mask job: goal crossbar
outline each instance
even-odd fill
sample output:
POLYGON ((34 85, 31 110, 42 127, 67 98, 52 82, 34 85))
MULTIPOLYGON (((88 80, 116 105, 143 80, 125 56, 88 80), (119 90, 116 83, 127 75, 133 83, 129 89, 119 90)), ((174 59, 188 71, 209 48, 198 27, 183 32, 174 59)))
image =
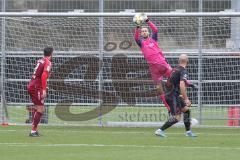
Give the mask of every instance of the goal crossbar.
MULTIPOLYGON (((102 13, 96 12, 90 13, 66 12, 50 12, 52 13, 46 12, 0 12, 0 17, 132 17, 136 14, 135 12, 131 13, 127 12, 122 12, 118 13, 114 12, 106 12, 102 13)), ((194 12, 177 13, 177 12, 168 13, 160 12, 162 13, 156 12, 148 12, 150 13, 145 13, 149 16, 168 17, 238 17, 240 16, 240 12, 194 12)))

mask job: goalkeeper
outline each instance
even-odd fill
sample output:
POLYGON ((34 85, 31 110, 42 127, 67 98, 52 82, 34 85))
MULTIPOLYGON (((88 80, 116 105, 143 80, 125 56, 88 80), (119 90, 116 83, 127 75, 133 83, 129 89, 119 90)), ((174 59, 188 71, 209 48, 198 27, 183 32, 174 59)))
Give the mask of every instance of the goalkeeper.
POLYGON ((149 66, 151 76, 156 86, 157 91, 162 101, 166 108, 170 111, 170 108, 166 101, 163 88, 163 84, 162 83, 163 77, 169 78, 172 70, 171 66, 168 64, 158 44, 158 39, 157 35, 158 31, 157 27, 153 24, 145 14, 140 14, 142 15, 135 15, 133 20, 136 25, 134 38, 138 46, 140 47, 143 54, 149 66), (152 35, 150 37, 149 31, 147 27, 140 27, 140 25, 144 22, 148 24, 148 25, 152 31, 152 35))

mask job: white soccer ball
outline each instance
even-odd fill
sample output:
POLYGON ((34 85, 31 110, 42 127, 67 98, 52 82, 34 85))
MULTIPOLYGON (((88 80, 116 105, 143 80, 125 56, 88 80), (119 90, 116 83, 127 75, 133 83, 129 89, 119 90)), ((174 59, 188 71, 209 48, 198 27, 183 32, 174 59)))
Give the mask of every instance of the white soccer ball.
POLYGON ((191 126, 195 126, 199 124, 199 121, 197 119, 193 118, 191 118, 191 126))
POLYGON ((143 18, 142 14, 136 14, 133 18, 133 22, 138 25, 141 25, 143 22, 143 18))

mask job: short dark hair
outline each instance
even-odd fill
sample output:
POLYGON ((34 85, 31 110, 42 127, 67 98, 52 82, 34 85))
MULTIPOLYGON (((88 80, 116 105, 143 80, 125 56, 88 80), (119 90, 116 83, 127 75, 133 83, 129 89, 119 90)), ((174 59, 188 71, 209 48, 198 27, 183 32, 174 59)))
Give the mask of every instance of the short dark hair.
POLYGON ((44 48, 44 56, 51 56, 53 52, 53 47, 48 47, 44 48))

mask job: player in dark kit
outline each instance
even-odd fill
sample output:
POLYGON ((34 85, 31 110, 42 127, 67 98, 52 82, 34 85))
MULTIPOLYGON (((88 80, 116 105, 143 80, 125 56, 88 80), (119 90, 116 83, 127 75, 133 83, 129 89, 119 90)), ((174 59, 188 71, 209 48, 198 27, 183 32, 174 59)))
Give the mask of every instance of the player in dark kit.
POLYGON ((165 92, 165 96, 166 100, 170 107, 170 112, 171 116, 170 117, 161 128, 155 131, 155 134, 161 137, 166 137, 164 130, 165 130, 173 125, 179 121, 183 112, 184 116, 184 123, 186 131, 186 136, 191 137, 195 137, 197 136, 191 132, 190 127, 191 123, 190 112, 191 102, 188 97, 186 92, 187 80, 188 74, 185 68, 186 68, 188 62, 188 58, 186 54, 181 54, 179 58, 179 65, 175 68, 173 70, 166 84, 168 91, 165 92))
POLYGON ((44 57, 38 60, 37 63, 36 68, 35 66, 34 72, 30 81, 28 84, 28 93, 29 93, 35 108, 34 107, 33 116, 32 128, 30 134, 28 135, 32 137, 36 137, 40 136, 39 132, 37 127, 40 121, 42 115, 45 109, 44 104, 44 99, 46 98, 47 92, 47 79, 48 79, 52 64, 51 65, 51 61, 53 50, 53 48, 51 47, 48 47, 44 48, 44 57))

